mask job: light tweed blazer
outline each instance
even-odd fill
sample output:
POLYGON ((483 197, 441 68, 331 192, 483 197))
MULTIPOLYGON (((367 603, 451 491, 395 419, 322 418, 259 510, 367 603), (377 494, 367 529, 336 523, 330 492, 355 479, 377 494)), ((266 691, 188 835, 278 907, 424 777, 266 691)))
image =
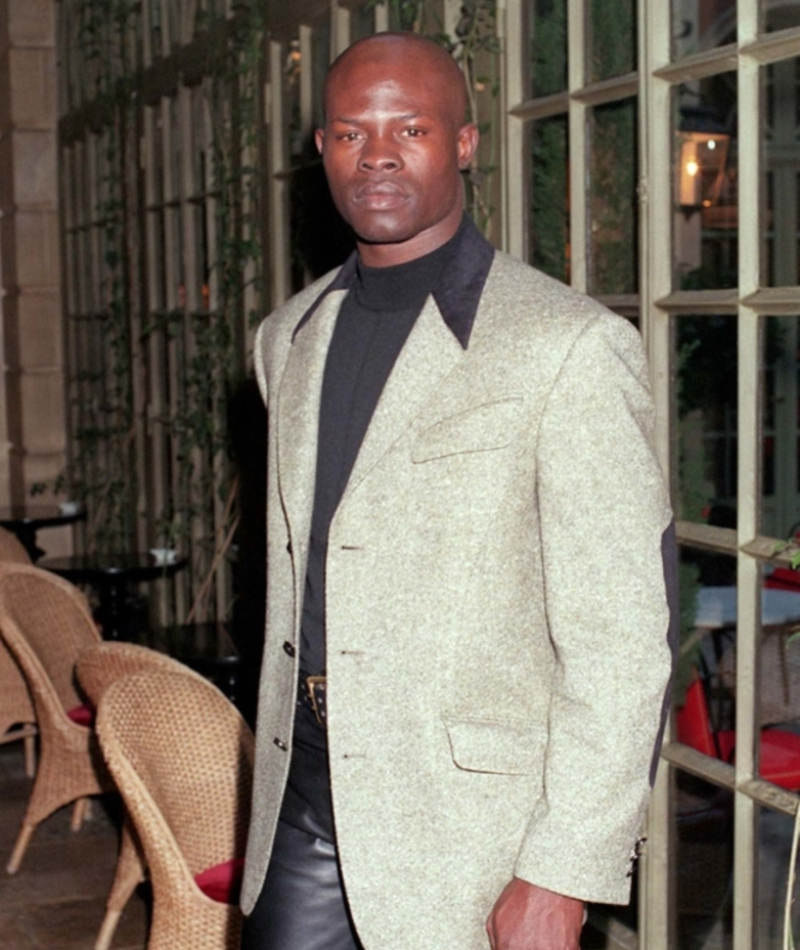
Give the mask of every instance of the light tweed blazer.
MULTIPOLYGON (((509 256, 494 255, 466 350, 429 297, 386 385, 330 529, 326 597, 330 765, 337 840, 348 901, 365 950, 487 950, 484 921, 500 891, 513 874, 559 893, 602 902, 628 901, 630 854, 642 819, 671 660, 662 543, 671 521, 669 502, 650 440, 653 414, 640 336, 627 322, 509 256)), ((251 912, 263 882, 289 764, 298 660, 284 644, 297 644, 314 489, 320 392, 326 353, 345 290, 331 290, 295 334, 302 316, 331 281, 330 274, 266 318, 256 339, 255 366, 269 415, 267 628, 260 697, 253 811, 242 903, 251 912)))

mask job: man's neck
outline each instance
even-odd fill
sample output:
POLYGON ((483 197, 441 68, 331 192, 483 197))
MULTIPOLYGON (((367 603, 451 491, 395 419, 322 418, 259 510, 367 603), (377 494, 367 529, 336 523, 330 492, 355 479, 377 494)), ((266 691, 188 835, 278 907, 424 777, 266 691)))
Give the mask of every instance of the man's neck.
POLYGON ((457 232, 463 218, 463 209, 458 209, 457 213, 452 213, 435 225, 404 241, 383 244, 363 242, 357 239, 357 245, 360 262, 369 267, 388 267, 406 263, 431 253, 449 241, 457 232))

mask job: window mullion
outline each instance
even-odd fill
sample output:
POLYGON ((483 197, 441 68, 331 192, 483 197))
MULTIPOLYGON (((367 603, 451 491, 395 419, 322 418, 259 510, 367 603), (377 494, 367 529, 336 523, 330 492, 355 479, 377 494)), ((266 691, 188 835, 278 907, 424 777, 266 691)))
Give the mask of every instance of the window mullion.
POLYGON ((331 20, 332 24, 331 37, 331 60, 333 60, 347 48, 350 43, 351 21, 351 14, 349 9, 336 2, 336 0, 332 0, 331 5, 331 20))
POLYGON ((375 9, 375 32, 384 32, 389 30, 389 10, 387 0, 384 0, 376 4, 375 9))
MULTIPOLYGON (((760 388, 761 329, 758 314, 746 306, 740 306, 738 320, 738 451, 737 530, 739 547, 737 581, 736 731, 737 737, 736 780, 738 789, 758 774, 757 742, 760 734, 757 704, 760 619, 760 566, 754 558, 740 549, 757 535, 760 498, 760 453, 761 397, 760 388)), ((760 231, 759 227, 760 155, 759 65, 752 57, 740 56, 737 80, 738 122, 739 294, 744 297, 757 291, 759 284, 760 231)), ((757 865, 756 802, 742 791, 735 795, 734 832, 734 950, 750 950, 755 934, 755 869, 757 865)), ((755 41, 758 28, 757 0, 740 0, 738 7, 738 43, 755 41)))
MULTIPOLYGON (((164 302, 162 297, 161 264, 160 259, 163 243, 163 229, 167 218, 163 206, 164 186, 163 181, 164 169, 163 158, 156 153, 160 145, 157 134, 159 115, 163 124, 164 109, 160 103, 144 108, 144 156, 146 222, 147 298, 151 323, 155 314, 163 314, 164 302), (160 182, 155 181, 158 174, 161 178, 160 182)), ((162 329, 150 333, 147 340, 148 388, 148 452, 152 483, 148 488, 149 501, 154 511, 163 512, 167 506, 169 471, 167 447, 169 436, 168 432, 165 385, 166 369, 165 334, 162 329)))
MULTIPOLYGON (((569 105, 569 191, 570 221, 569 228, 571 285, 578 290, 586 293, 588 286, 588 232, 587 209, 588 160, 587 107, 571 95, 569 105)), ((568 0, 567 6, 568 28, 568 84, 570 94, 580 91, 585 84, 586 45, 588 41, 586 29, 587 23, 585 0, 568 0)))
POLYGON ((757 39, 759 31, 759 0, 738 0, 736 16, 737 20, 737 42, 740 47, 757 39))
POLYGON ((302 140, 305 141, 309 140, 313 133, 313 43, 312 28, 302 23, 299 27, 300 70, 300 125, 302 140))
POLYGON ((587 106, 571 98, 569 108, 570 202, 570 222, 569 229, 571 286, 581 292, 588 292, 588 204, 587 199, 588 169, 587 152, 589 144, 589 137, 587 131, 587 106))
MULTIPOLYGON (((505 152, 507 160, 502 164, 503 210, 504 233, 503 246, 507 252, 523 260, 527 260, 526 223, 529 195, 527 165, 525 150, 526 129, 523 120, 513 115, 508 115, 505 124, 506 145, 505 152)), ((525 88, 525 57, 527 48, 523 43, 506 41, 504 45, 505 55, 505 87, 506 99, 509 104, 517 104, 527 98, 525 88)), ((503 8, 498 10, 498 21, 502 26, 505 37, 524 37, 524 19, 521 0, 505 0, 503 8)))
POLYGON ((283 172, 288 168, 288 138, 284 131, 285 127, 284 113, 285 101, 283 48, 281 42, 269 41, 269 104, 268 111, 269 133, 267 137, 270 175, 269 182, 270 236, 269 247, 270 267, 271 305, 275 306, 287 299, 290 292, 290 251, 288 201, 288 184, 284 177, 276 177, 276 173, 283 172))
MULTIPOLYGON (((741 552, 738 557, 737 584, 736 707, 736 733, 737 739, 736 774, 737 788, 757 774, 757 762, 754 749, 757 733, 755 716, 758 650, 757 633, 759 628, 760 600, 758 596, 759 562, 741 552)), ((757 804, 744 792, 738 791, 735 795, 734 824, 734 950, 752 950, 755 930, 755 870, 757 858, 757 846, 755 822, 757 804)), ((752 377, 745 367, 740 365, 739 378, 739 505, 752 490, 752 481, 747 470, 753 468, 754 442, 746 439, 746 430, 752 431, 754 413, 742 396, 752 397, 752 377)), ((752 331, 757 330, 757 319, 747 319, 748 313, 740 313, 739 347, 741 355, 743 345, 755 342, 752 331)), ((740 520, 739 531, 742 538, 743 525, 740 520)), ((740 517, 746 513, 739 508, 740 517)))

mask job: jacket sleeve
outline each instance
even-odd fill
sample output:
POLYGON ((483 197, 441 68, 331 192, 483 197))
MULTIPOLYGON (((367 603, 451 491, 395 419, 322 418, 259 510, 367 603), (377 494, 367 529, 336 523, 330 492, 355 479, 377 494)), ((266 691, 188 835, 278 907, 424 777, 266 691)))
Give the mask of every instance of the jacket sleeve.
POLYGON ((631 855, 642 822, 665 715, 675 629, 671 617, 674 540, 669 503, 659 465, 651 444, 653 414, 644 355, 638 333, 623 320, 603 315, 588 325, 574 343, 549 395, 540 429, 537 488, 548 629, 556 659, 549 719, 543 795, 532 816, 518 856, 515 875, 550 890, 591 901, 625 903, 629 898, 631 855))

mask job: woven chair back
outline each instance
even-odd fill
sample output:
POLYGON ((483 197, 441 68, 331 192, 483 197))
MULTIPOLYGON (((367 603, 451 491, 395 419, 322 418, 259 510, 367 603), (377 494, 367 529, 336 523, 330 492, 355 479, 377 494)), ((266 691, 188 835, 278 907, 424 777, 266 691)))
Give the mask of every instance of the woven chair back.
POLYGON ((39 696, 54 694, 63 709, 68 711, 83 702, 76 688, 74 666, 78 653, 100 640, 85 599, 77 588, 55 575, 31 565, 4 565, 0 571, 0 631, 26 674, 37 702, 39 696))
POLYGON ((17 723, 31 723, 35 721, 33 705, 25 679, 16 661, 0 635, 0 739, 11 726, 17 723))
POLYGON ((124 676, 140 672, 157 671, 189 676, 206 682, 198 673, 173 658, 144 646, 129 643, 104 641, 90 646, 81 653, 76 662, 76 676, 81 688, 96 709, 106 689, 114 682, 124 676))
POLYGON ((98 708, 97 730, 106 761, 133 819, 153 880, 180 878, 188 870, 190 876, 244 853, 249 817, 253 762, 253 735, 237 710, 215 687, 198 677, 151 671, 126 676, 109 685, 98 708))
POLYGON ((25 548, 13 533, 4 528, 0 527, 0 562, 16 563, 23 564, 30 564, 31 560, 25 548))

